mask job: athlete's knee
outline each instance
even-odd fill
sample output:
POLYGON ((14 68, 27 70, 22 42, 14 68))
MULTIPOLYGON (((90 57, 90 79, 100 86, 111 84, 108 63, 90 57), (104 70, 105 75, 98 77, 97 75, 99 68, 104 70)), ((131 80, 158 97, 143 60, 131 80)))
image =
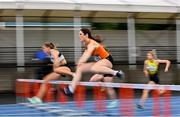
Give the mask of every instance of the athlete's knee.
POLYGON ((88 81, 93 82, 100 81, 102 79, 100 78, 92 78, 88 81))
POLYGON ((58 69, 59 68, 54 68, 53 70, 54 72, 59 74, 63 73, 62 70, 58 69))
POLYGON ((92 78, 88 81, 93 82, 97 81, 93 78, 92 78))
POLYGON ((151 81, 147 84, 155 84, 155 82, 153 81, 151 81))
POLYGON ((53 71, 57 73, 58 72, 57 68, 54 68, 53 71))
POLYGON ((111 77, 109 73, 109 77, 107 76, 108 74, 103 75, 107 77, 104 77, 104 82, 113 82, 113 78, 111 74, 111 77))
POLYGON ((76 71, 79 73, 82 73, 84 71, 83 67, 78 67, 76 71))
POLYGON ((45 76, 43 83, 48 83, 50 80, 50 78, 46 77, 45 76))

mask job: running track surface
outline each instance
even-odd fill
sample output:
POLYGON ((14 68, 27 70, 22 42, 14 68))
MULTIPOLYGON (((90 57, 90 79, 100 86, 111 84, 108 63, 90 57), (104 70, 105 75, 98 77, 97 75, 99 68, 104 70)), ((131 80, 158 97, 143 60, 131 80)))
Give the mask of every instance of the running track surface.
MULTIPOLYGON (((137 109, 135 105, 138 103, 139 99, 134 99, 130 106, 126 105, 123 109, 119 107, 111 109, 107 109, 103 112, 98 112, 96 109, 95 104, 97 102, 93 101, 85 101, 84 106, 83 108, 77 108, 76 105, 77 104, 73 101, 65 103, 67 104, 62 104, 58 102, 45 103, 38 105, 26 103, 12 104, 4 105, 0 105, 0 117, 3 116, 22 116, 26 117, 39 116, 44 116, 59 117, 57 116, 66 117, 72 117, 76 116, 81 117, 79 116, 89 117, 100 116, 104 117, 109 116, 135 116, 154 116, 153 102, 153 98, 149 98, 146 103, 145 106, 145 110, 137 109), (130 112, 133 112, 133 115, 131 115, 132 113, 130 112)), ((180 116, 180 96, 174 96, 172 97, 171 98, 170 104, 171 112, 170 110, 171 115, 169 116, 180 116)), ((162 99, 160 99, 160 115, 163 116, 166 114, 167 110, 168 109, 164 109, 164 103, 166 102, 163 102, 164 98, 162 99)), ((119 101, 119 106, 122 105, 123 102, 127 102, 128 101, 124 99, 119 101)), ((110 102, 111 101, 107 100, 105 102, 106 104, 110 102)))

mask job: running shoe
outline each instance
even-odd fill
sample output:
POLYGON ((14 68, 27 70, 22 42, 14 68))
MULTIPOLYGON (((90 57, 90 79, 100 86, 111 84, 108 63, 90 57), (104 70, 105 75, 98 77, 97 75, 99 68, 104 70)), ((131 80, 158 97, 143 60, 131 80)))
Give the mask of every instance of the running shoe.
POLYGON ((112 108, 116 108, 120 105, 119 104, 118 100, 114 100, 110 102, 107 106, 107 108, 111 109, 112 108))
POLYGON ((120 70, 120 71, 117 72, 116 75, 118 78, 123 79, 125 78, 125 76, 124 72, 120 70))
POLYGON ((142 105, 138 104, 135 106, 139 109, 144 109, 144 107, 142 105))
POLYGON ((70 90, 69 87, 64 87, 66 88, 61 89, 64 94, 68 96, 73 96, 73 94, 70 90))
POLYGON ((28 101, 32 104, 42 104, 43 103, 41 99, 37 97, 33 97, 31 98, 27 98, 28 101))

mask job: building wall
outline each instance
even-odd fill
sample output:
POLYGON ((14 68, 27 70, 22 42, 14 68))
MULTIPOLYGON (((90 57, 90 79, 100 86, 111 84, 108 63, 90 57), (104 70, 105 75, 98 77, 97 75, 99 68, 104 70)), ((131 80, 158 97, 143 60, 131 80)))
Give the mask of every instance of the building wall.
MULTIPOLYGON (((73 38, 74 34, 73 30, 49 30, 45 29, 47 30, 25 30, 24 33, 24 37, 25 55, 26 63, 29 63, 34 55, 35 51, 39 50, 40 49, 43 42, 50 41, 54 42, 63 51, 69 61, 72 62, 74 61, 73 54, 74 40, 73 38), (66 48, 69 47, 69 49, 66 48)), ((148 51, 152 49, 156 49, 159 57, 161 58, 165 58, 175 60, 176 58, 176 36, 175 31, 163 30, 164 31, 157 30, 153 31, 137 30, 136 33, 137 56, 137 61, 141 61, 145 59, 146 53, 148 51)), ((104 44, 109 50, 112 54, 116 62, 117 61, 127 61, 128 57, 128 50, 127 45, 128 47, 127 31, 125 30, 94 30, 93 33, 94 35, 98 34, 101 35, 104 40, 104 44)), ((0 46, 1 50, 0 51, 1 52, 0 63, 16 63, 16 39, 15 30, 1 30, 0 33, 0 42, 1 40, 0 46)))

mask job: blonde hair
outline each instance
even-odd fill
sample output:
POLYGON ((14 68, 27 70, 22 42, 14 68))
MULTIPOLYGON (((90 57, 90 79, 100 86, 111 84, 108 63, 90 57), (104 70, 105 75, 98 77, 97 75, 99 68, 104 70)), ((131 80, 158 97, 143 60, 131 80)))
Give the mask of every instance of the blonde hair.
POLYGON ((150 54, 155 58, 153 59, 158 59, 157 56, 157 54, 156 49, 154 49, 150 51, 147 53, 150 54))
POLYGON ((158 60, 157 55, 156 49, 153 49, 152 52, 154 53, 154 57, 156 60, 157 58, 158 60))

